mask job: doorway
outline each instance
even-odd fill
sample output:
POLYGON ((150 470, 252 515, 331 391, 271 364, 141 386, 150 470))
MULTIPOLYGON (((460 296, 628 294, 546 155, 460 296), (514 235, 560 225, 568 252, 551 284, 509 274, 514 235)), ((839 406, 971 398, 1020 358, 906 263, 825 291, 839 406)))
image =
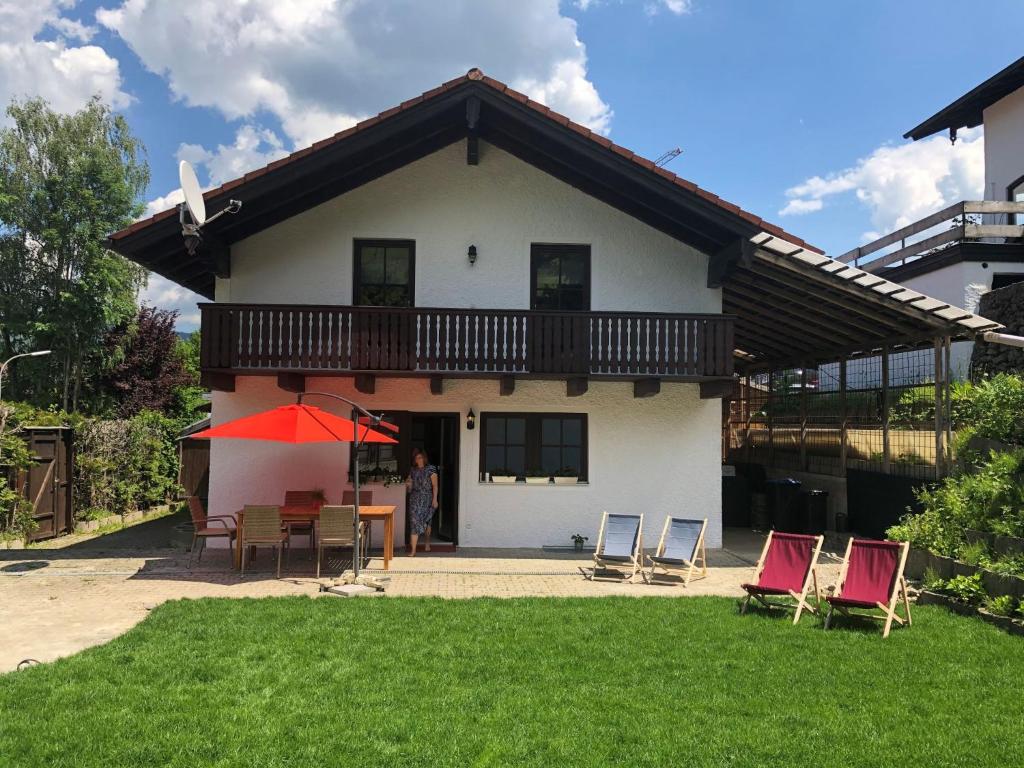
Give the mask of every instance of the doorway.
MULTIPOLYGON (((410 417, 410 452, 418 447, 426 451, 430 461, 438 470, 438 508, 434 514, 431 527, 432 531, 431 543, 458 545, 458 489, 459 445, 459 413, 412 413, 410 417)), ((406 535, 406 548, 409 544, 409 524, 407 516, 406 535)))

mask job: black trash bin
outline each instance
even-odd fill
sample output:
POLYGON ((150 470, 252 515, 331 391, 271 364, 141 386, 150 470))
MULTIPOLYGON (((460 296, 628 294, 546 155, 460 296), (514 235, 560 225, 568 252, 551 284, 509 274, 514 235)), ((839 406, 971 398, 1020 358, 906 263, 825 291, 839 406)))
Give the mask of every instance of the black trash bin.
POLYGON ((734 476, 724 476, 722 480, 723 518, 722 523, 724 527, 734 527, 745 528, 750 526, 750 491, 746 477, 739 475, 734 476))
POLYGON ((801 532, 816 535, 825 534, 827 526, 828 491, 815 489, 803 491, 801 495, 802 499, 801 532))
POLYGON ((801 482, 792 478, 780 478, 766 481, 766 487, 770 514, 773 528, 778 531, 794 533, 799 532, 800 518, 800 496, 801 482))

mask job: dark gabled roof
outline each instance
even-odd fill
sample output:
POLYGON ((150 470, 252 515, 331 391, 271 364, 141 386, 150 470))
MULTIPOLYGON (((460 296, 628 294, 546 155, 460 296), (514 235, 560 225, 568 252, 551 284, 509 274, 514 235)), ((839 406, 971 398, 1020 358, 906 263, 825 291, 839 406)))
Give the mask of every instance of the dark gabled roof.
POLYGON ((920 124, 904 134, 904 138, 919 140, 944 130, 949 130, 953 139, 958 129, 975 127, 983 122, 983 110, 1008 95, 1024 86, 1024 56, 992 77, 985 81, 920 124))
POLYGON ((243 200, 243 210, 207 226, 203 247, 191 257, 184 248, 176 208, 166 210, 109 236, 110 248, 195 292, 212 299, 215 275, 228 273, 230 262, 218 257, 224 247, 473 134, 599 199, 703 251, 712 254, 733 241, 767 233, 819 254, 821 250, 665 169, 474 69, 464 75, 349 128, 204 194, 207 210, 220 210, 232 197, 243 200))

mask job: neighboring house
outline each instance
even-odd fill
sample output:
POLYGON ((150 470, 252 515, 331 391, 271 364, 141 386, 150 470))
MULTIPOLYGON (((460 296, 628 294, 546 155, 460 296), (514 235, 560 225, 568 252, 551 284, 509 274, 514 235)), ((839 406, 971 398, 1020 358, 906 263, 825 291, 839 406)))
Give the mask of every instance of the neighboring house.
MULTIPOLYGON (((1024 58, 1020 59, 945 107, 904 135, 917 141, 947 130, 954 143, 959 129, 984 125, 985 184, 984 201, 963 201, 838 257, 840 261, 851 263, 939 299, 975 312, 982 293, 1024 280, 1024 174, 1024 58)), ((953 346, 953 373, 959 377, 967 377, 972 345, 964 342, 953 346)))
MULTIPOLYGON (((425 446, 441 473, 441 507, 434 534, 463 546, 567 545, 575 532, 595 539, 601 510, 645 513, 651 543, 667 513, 709 518, 708 544, 721 545, 722 398, 733 393, 735 376, 797 359, 835 359, 850 353, 969 336, 994 324, 825 257, 817 249, 473 69, 468 74, 206 194, 207 210, 218 210, 232 197, 244 201, 240 212, 209 225, 200 248, 186 252, 176 210, 166 211, 110 236, 112 248, 216 302, 202 305, 202 376, 213 391, 213 424, 292 401, 297 391, 328 391, 352 397, 400 426, 400 445, 368 450, 362 459, 377 503, 396 503, 404 519, 404 486, 392 480, 407 473, 411 448, 425 446), (532 472, 575 474, 578 485, 527 485, 521 477, 532 472), (521 478, 511 486, 487 480, 505 472, 521 478)), ((321 487, 334 502, 348 485, 348 446, 280 444, 221 440, 211 446, 209 504, 212 513, 227 514, 247 503, 280 503, 287 489, 321 487)), ((395 536, 404 543, 406 526, 400 518, 395 536)), ((308 401, 337 412, 334 401, 308 401)))

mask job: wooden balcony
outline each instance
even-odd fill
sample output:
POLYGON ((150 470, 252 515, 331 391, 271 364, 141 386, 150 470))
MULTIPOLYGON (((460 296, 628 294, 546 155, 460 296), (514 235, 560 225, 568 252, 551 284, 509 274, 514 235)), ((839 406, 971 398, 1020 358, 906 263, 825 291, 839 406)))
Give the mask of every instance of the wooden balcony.
POLYGON ((984 201, 961 201, 931 215, 839 256, 837 260, 874 273, 894 265, 902 266, 913 260, 938 257, 951 247, 960 244, 986 241, 990 243, 1019 243, 1024 234, 1024 202, 984 201))
POLYGON ((733 317, 724 315, 599 312, 537 312, 525 310, 499 310, 247 304, 201 304, 201 368, 208 385, 228 389, 234 375, 295 374, 300 376, 346 374, 379 375, 426 375, 438 377, 511 377, 639 380, 651 378, 698 382, 727 379, 733 375, 733 317))

